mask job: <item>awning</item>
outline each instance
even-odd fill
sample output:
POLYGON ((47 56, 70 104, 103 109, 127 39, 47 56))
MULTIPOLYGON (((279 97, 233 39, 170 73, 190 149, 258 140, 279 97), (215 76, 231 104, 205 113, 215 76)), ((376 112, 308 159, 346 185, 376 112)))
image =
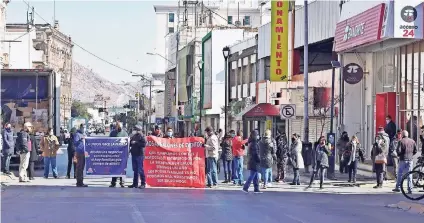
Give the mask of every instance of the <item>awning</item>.
POLYGON ((242 117, 253 108, 256 107, 257 104, 252 104, 246 107, 239 113, 235 116, 235 121, 242 121, 242 117))
POLYGON ((246 117, 254 117, 273 116, 279 116, 279 110, 278 106, 272 105, 269 103, 260 103, 262 104, 257 104, 247 112, 243 115, 246 117))

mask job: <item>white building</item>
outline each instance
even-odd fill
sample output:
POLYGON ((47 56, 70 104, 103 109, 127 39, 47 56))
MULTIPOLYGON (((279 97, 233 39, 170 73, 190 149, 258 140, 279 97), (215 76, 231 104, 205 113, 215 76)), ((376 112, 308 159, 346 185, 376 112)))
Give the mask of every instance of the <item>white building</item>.
POLYGON ((3 63, 8 59, 4 54, 4 44, 6 29, 6 8, 9 1, 8 0, 4 0, 0 2, 0 68, 3 68, 3 63))

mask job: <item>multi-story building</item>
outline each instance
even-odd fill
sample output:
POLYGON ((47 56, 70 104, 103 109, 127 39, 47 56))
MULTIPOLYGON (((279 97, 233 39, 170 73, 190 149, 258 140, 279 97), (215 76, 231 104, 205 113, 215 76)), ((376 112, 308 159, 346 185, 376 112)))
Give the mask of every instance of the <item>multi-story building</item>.
POLYGON ((48 24, 6 24, 6 42, 5 51, 8 58, 8 63, 4 63, 4 67, 9 68, 22 69, 49 68, 60 74, 61 78, 60 85, 61 96, 60 105, 60 121, 64 127, 71 118, 71 112, 72 96, 71 92, 72 70, 72 51, 73 45, 70 37, 59 31, 59 24, 56 20, 54 27, 48 24), (7 42, 7 40, 18 40, 21 42, 7 42))
POLYGON ((9 0, 2 0, 0 3, 0 68, 4 67, 3 66, 3 63, 8 59, 4 53, 4 44, 6 29, 6 9, 7 5, 9 2, 9 0))
MULTIPOLYGON (((198 62, 201 61, 202 53, 202 38, 213 30, 221 29, 235 29, 244 30, 248 32, 255 31, 261 22, 261 12, 256 1, 206 1, 198 2, 180 1, 180 5, 166 6, 155 6, 155 10, 157 15, 157 41, 155 54, 157 55, 157 68, 159 72, 170 72, 178 77, 170 77, 176 80, 165 81, 170 86, 177 89, 169 91, 177 93, 166 98, 166 104, 172 104, 171 108, 167 110, 169 106, 165 106, 165 115, 174 116, 178 116, 179 122, 178 128, 183 130, 186 135, 194 129, 195 124, 199 122, 199 115, 194 111, 198 109, 200 94, 200 72, 198 68, 198 62), (179 108, 174 108, 177 104, 179 108), (178 98, 178 102, 174 101, 178 98)), ((243 35, 237 40, 241 40, 245 37, 243 35)), ((235 40, 230 38, 228 44, 235 40)))

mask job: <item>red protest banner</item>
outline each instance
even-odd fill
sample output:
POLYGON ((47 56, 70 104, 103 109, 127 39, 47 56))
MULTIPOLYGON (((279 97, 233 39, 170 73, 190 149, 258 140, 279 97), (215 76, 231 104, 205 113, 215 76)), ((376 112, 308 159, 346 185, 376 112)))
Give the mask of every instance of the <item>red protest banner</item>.
POLYGON ((146 182, 149 186, 156 187, 188 187, 205 188, 205 151, 203 147, 204 139, 199 137, 176 138, 170 139, 148 136, 145 152, 144 169, 146 176, 146 182))

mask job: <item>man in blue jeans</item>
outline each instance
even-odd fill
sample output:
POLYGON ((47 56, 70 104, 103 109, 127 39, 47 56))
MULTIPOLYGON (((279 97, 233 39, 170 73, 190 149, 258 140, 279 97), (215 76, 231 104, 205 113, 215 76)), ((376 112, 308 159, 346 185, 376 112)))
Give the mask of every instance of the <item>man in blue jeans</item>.
POLYGON ((140 175, 141 180, 141 184, 139 188, 144 189, 146 185, 144 169, 143 163, 144 161, 144 152, 146 144, 146 139, 142 131, 142 127, 138 125, 137 125, 133 128, 138 132, 131 137, 130 142, 130 150, 132 158, 132 167, 134 172, 133 181, 132 185, 128 186, 130 188, 136 188, 138 187, 138 183, 139 177, 140 175))
MULTIPOLYGON (((416 153, 417 153, 417 149, 416 144, 414 140, 410 138, 408 133, 405 129, 402 132, 403 137, 399 142, 397 146, 397 153, 399 157, 399 162, 397 178, 396 187, 393 191, 394 192, 400 192, 399 188, 402 182, 403 175, 404 171, 407 172, 412 171, 413 167, 413 158, 416 153)), ((411 193, 412 189, 412 176, 408 174, 408 193, 411 193)))
POLYGON ((217 165, 219 146, 219 142, 218 138, 214 133, 212 127, 207 127, 205 130, 207 137, 205 145, 207 162, 206 164, 207 168, 207 187, 211 188, 213 186, 217 186, 218 175, 217 174, 217 165))
POLYGON ((248 141, 249 145, 248 152, 248 164, 247 168, 250 172, 250 175, 243 187, 243 192, 247 193, 251 183, 253 182, 254 186, 254 193, 262 193, 259 189, 259 178, 258 174, 260 170, 260 166, 259 145, 259 134, 255 129, 253 132, 252 130, 250 137, 248 141))
POLYGON ((231 133, 233 137, 232 143, 233 147, 232 148, 234 160, 233 158, 233 171, 234 175, 233 179, 233 183, 239 185, 237 186, 242 186, 244 181, 243 176, 243 159, 245 147, 245 142, 246 144, 247 140, 243 140, 243 136, 242 131, 238 131, 236 137, 234 130, 231 130, 230 134, 231 133))

